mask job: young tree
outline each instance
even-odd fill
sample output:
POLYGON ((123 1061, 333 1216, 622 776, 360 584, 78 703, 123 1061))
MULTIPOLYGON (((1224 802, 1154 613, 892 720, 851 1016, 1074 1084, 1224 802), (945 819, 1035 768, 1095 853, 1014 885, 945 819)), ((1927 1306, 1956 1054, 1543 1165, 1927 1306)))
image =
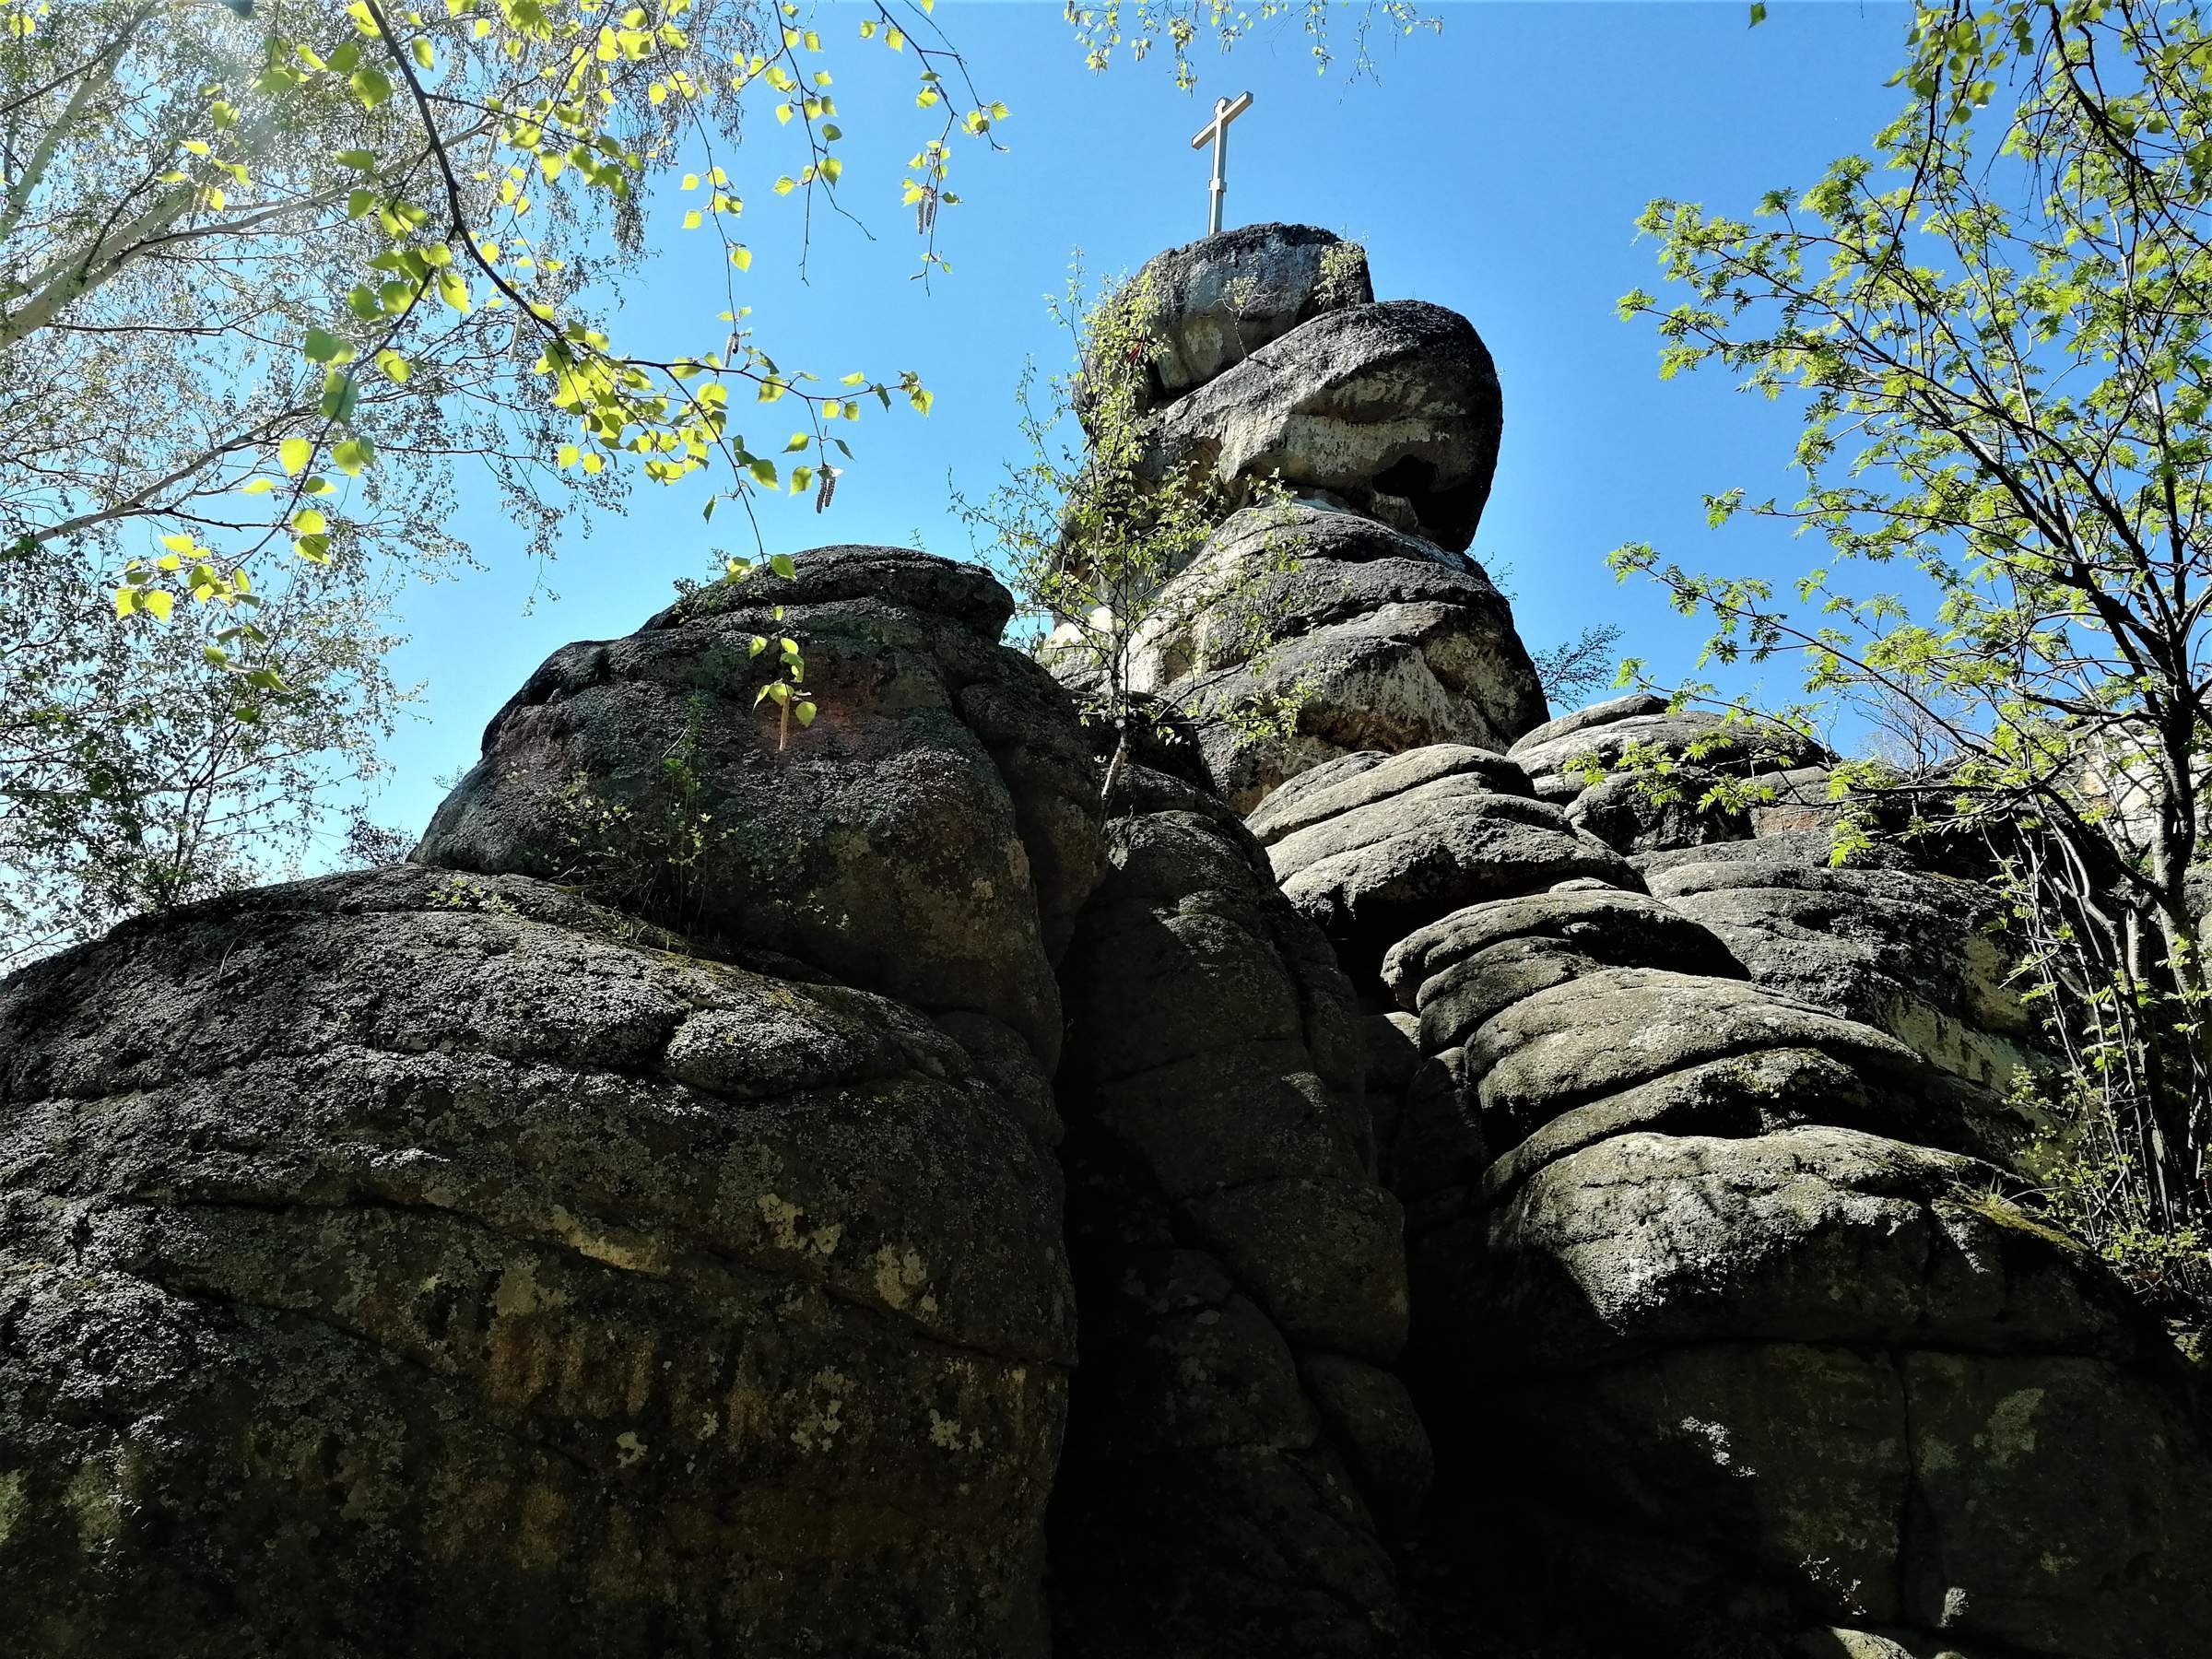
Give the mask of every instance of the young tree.
MULTIPOLYGON (((1156 300, 1145 274, 1092 297, 1078 267, 1048 308, 1072 341, 1071 367, 1039 382, 1035 364, 1026 365, 1016 394, 1025 457, 1007 464, 1003 483, 979 501, 952 488, 953 501, 969 525, 990 535, 994 557, 1038 631, 1031 646, 1080 697, 1084 712, 1116 734, 1102 789, 1109 801, 1135 745, 1184 740, 1193 726, 1216 720, 1288 734, 1297 711, 1290 701, 1201 709, 1151 669, 1163 643, 1204 620, 1241 629, 1253 654, 1264 653, 1274 639, 1257 593, 1259 576, 1286 568, 1276 550, 1219 570, 1194 568, 1213 533, 1234 509, 1195 465, 1161 480, 1147 463, 1153 429, 1146 400, 1150 364, 1159 349, 1156 300)), ((1286 495, 1279 486, 1260 484, 1248 503, 1263 510, 1286 495)))
POLYGON ((1712 619, 1711 656, 1727 664, 1799 653, 1816 700, 1874 695, 1911 712, 1916 742, 1947 758, 1917 776, 1867 763, 1845 771, 1857 799, 1991 839, 2016 875, 2062 1038, 2074 1044, 2117 1151, 2140 1174, 2132 1196, 2144 1224, 2184 1237, 2212 1205, 2212 1057, 2199 1030, 2206 987, 2191 876, 2204 859, 2212 556, 2211 340, 2212 43, 2202 8, 2184 0, 2001 0, 1979 11, 1957 1, 1915 11, 1898 118, 1804 194, 1772 191, 1747 221, 1659 200, 1642 217, 1679 300, 1629 294, 1622 312, 1657 322, 1664 376, 1712 365, 1798 408, 1805 496, 1791 505, 1730 492, 1708 500, 1715 524, 1744 512, 1818 535, 1830 557, 1788 583, 1693 572, 1641 545, 1618 549, 1615 567, 1657 579, 1682 609, 1712 619), (1847 588, 1841 567, 1853 560, 1916 572, 1903 594, 1847 588))
POLYGON ((323 829, 324 795, 337 782, 372 777, 402 694, 383 671, 382 593, 348 568, 347 556, 301 569, 271 597, 272 639, 262 661, 288 689, 276 693, 244 677, 211 672, 206 657, 229 614, 219 606, 179 612, 166 626, 118 626, 107 571, 54 544, 0 550, 0 972, 106 927, 124 915, 201 898, 293 864, 309 853, 323 829))

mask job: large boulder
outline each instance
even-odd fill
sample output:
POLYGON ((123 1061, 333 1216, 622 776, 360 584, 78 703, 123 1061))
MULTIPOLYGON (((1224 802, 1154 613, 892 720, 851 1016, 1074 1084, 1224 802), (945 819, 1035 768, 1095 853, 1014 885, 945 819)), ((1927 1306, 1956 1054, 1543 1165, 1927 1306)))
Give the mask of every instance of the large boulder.
MULTIPOLYGON (((1487 1502, 1430 1545, 1516 1586, 1553 1572, 1580 1588, 1576 1619, 1599 1653, 1631 1641, 1687 1653, 1779 1653, 1795 1631, 1898 1631, 1901 1650, 2133 1659, 2184 1649, 2212 1606, 2194 1564, 2212 1537, 2212 1453, 2172 1347, 2093 1257, 2017 1206, 2002 1159, 2016 1130, 2002 1100, 1849 1013, 1844 995, 1794 995, 1739 959, 1733 933, 1679 907, 1705 861, 1756 871, 1755 842, 1653 855, 1649 897, 1573 881, 1561 890, 1477 903, 1407 935, 1384 959, 1383 982, 1414 1012, 1425 1061, 1404 1096, 1397 1164, 1418 1320, 1406 1376, 1437 1438, 1446 1488, 1481 1477, 1487 1502), (2062 1498, 2096 1461, 2098 1500, 2079 1510, 2062 1498)), ((1873 970, 1844 955, 1827 970, 1839 982, 1873 970)), ((1956 928, 1924 941, 1932 958, 1959 944, 1956 928)))
POLYGON ((760 975, 534 879, 403 867, 266 889, 145 922, 22 972, 0 989, 0 1580, 20 1651, 42 1655, 541 1654, 1035 1655, 1043 1652, 1042 1529, 1075 1345, 1054 1172, 1033 1112, 926 1018, 885 998, 795 974, 760 975))
POLYGON ((1192 467, 1233 500, 1262 479, 1277 479, 1296 492, 1322 492, 1358 512, 1457 552, 1469 546, 1491 486, 1503 412, 1494 365, 1477 333, 1463 316, 1427 302, 1406 300, 1359 306, 1322 314, 1277 339, 1160 412, 1143 467, 1161 481, 1192 467))
POLYGON ((794 956, 838 977, 932 1011, 987 1016, 1021 1035, 1049 1074, 1061 1024, 1051 967, 1099 870, 1097 771, 1065 694, 1035 662, 996 642, 1013 606, 1006 589, 981 569, 892 548, 835 546, 799 555, 793 580, 760 572, 699 591, 622 640, 574 643, 553 654, 489 724, 481 759, 438 812, 415 858, 442 867, 578 881, 632 912, 706 939, 794 956), (799 640, 818 718, 785 728, 754 704, 779 653, 752 653, 752 641, 789 635, 799 640))
POLYGON ((1758 982, 1891 1033, 1936 1066, 2004 1092, 2020 1068, 2036 1070, 2049 1064, 2037 1051, 2036 1018, 2009 982, 2014 959, 2005 903, 1988 885, 1912 867, 1833 866, 1828 832, 1815 830, 1724 845, 1669 850, 1639 861, 1653 893, 1713 932, 1758 982))
POLYGON ((1446 742, 1501 750, 1546 712, 1542 687, 1503 597, 1474 560, 1367 518, 1310 501, 1246 509, 1231 517, 1153 603, 1130 654, 1129 677, 1135 689, 1173 697, 1194 717, 1213 777, 1232 806, 1247 812, 1282 782, 1316 764, 1353 751, 1396 751, 1446 742))
POLYGON ((1149 303, 1132 323, 1156 342, 1137 399, 1140 408, 1166 403, 1208 382, 1265 345, 1325 312, 1372 303, 1373 294, 1363 248, 1318 227, 1264 223, 1219 232, 1153 256, 1123 290, 1122 302, 1140 295, 1149 303))
POLYGON ((1359 1099, 1364 1039, 1325 943, 1277 894, 1261 849, 1217 800, 1140 767, 1108 836, 1112 871, 1082 919, 1063 971, 1071 1032, 1058 1088, 1067 1135, 1069 1246, 1081 1312, 1081 1364, 1052 1527, 1057 1651, 1067 1656, 1396 1653, 1404 1637, 1392 1566, 1378 1527, 1411 1515, 1429 1475, 1427 1438, 1392 1367, 1408 1318, 1400 1213, 1375 1180, 1371 1127, 1359 1099))
POLYGON ((1694 808, 1707 783, 1714 777, 1753 778, 1780 796, 1783 776, 1826 766, 1835 759, 1825 747, 1779 721, 1727 718, 1698 708, 1677 710, 1653 695, 1639 693, 1609 700, 1548 722, 1517 739, 1508 751, 1530 773, 1536 796, 1598 815, 1593 830, 1605 823, 1622 826, 1637 844, 1618 843, 1626 852, 1742 837, 1748 828, 1739 818, 1717 826, 1698 824, 1694 808), (1659 831, 1661 815, 1652 809, 1674 805, 1681 826, 1673 835, 1659 831), (1623 797, 1624 784, 1639 793, 1623 797), (1639 809, 1638 796, 1651 804, 1639 809))

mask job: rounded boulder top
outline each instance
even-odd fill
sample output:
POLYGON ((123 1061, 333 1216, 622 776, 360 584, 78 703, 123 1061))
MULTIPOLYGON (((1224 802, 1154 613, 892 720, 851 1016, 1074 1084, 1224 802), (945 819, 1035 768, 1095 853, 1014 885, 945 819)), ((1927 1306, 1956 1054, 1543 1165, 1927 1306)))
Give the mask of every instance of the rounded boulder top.
POLYGON ((992 641, 998 641, 1016 606, 1005 584, 982 567, 907 548, 863 544, 834 544, 793 554, 794 574, 783 577, 764 559, 741 577, 701 586, 647 620, 642 630, 665 630, 726 612, 871 599, 953 618, 992 641))
POLYGON ((1146 407, 1171 401, 1218 376, 1252 353, 1324 312, 1372 302, 1373 291, 1363 247, 1318 227, 1268 223, 1218 232, 1154 255, 1119 292, 1145 298, 1144 326, 1155 338, 1147 385, 1139 398, 1146 407))

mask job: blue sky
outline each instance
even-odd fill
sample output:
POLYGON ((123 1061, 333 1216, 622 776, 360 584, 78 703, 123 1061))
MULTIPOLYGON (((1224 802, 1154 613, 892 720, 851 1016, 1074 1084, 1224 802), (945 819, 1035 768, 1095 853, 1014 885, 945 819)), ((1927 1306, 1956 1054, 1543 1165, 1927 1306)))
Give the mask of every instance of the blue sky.
MULTIPOLYGON (((1793 573, 1814 551, 1768 525, 1704 526, 1702 494, 1741 484, 1755 497, 1788 492, 1792 417, 1706 374, 1661 384, 1650 328, 1615 320, 1620 293, 1656 283, 1653 247, 1632 231, 1641 206, 1661 194, 1747 213, 1764 189, 1808 184, 1834 157, 1862 148, 1899 100, 1884 84, 1900 54, 1909 9, 1896 4, 1782 3, 1753 30, 1743 4, 1440 4, 1444 30, 1383 46, 1375 80, 1316 75, 1297 27, 1200 58, 1196 93, 1178 94, 1161 60, 1088 73, 1054 0, 940 1, 936 18, 963 49, 982 92, 1011 106, 1001 155, 963 144, 938 231, 952 274, 913 283, 917 246, 898 183, 926 130, 912 103, 913 62, 857 40, 859 7, 817 7, 846 135, 845 196, 877 239, 818 218, 810 283, 797 273, 796 197, 779 202, 763 186, 785 167, 772 123, 759 121, 734 171, 757 262, 742 280, 761 340, 787 367, 920 372, 936 398, 930 417, 876 412, 844 433, 856 451, 828 514, 789 497, 761 508, 771 551, 836 541, 890 542, 967 558, 970 536, 949 512, 947 477, 981 495, 1017 449, 1011 394, 1025 355, 1057 369, 1066 351, 1042 304, 1079 247, 1094 272, 1119 272, 1204 231, 1206 163, 1187 143, 1219 93, 1256 93, 1231 142, 1228 222, 1304 221, 1364 240, 1379 298, 1423 298, 1465 312, 1489 344, 1505 390, 1505 432, 1495 489, 1472 551, 1504 579, 1532 649, 1609 618, 1659 675, 1687 674, 1700 636, 1646 588, 1616 584, 1603 559, 1618 543, 1642 539, 1691 564, 1793 573)), ((457 524, 489 569, 407 593, 396 673, 427 691, 398 735, 374 818, 418 831, 443 793, 439 782, 474 761, 483 724, 547 653, 568 640, 621 634, 668 601, 674 578, 705 574, 717 544, 750 552, 735 512, 700 523, 703 481, 666 489, 640 485, 627 515, 582 530, 543 571, 519 558, 520 534, 491 511, 465 508, 457 524)), ((615 320, 629 339, 685 350, 717 341, 724 273, 711 243, 679 233, 674 198, 656 212, 656 258, 615 320)), ((757 416, 777 445, 793 425, 781 409, 757 416)), ((1794 688, 1775 670, 1774 700, 1794 688)))

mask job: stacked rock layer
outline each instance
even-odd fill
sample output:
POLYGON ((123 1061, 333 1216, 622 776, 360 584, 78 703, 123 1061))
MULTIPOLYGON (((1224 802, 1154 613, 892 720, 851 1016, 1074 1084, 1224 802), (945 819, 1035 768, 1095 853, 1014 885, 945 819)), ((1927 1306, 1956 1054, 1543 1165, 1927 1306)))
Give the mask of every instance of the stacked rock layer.
POLYGON ((1158 596, 1132 647, 1131 688, 1170 698, 1194 723, 1216 784, 1241 812, 1300 770, 1345 753, 1449 741, 1501 748, 1545 718, 1543 692, 1503 597, 1466 552, 1490 488, 1502 424, 1501 394, 1488 349, 1464 317, 1421 301, 1373 302, 1363 251, 1311 227, 1258 226, 1159 255, 1135 280, 1153 306, 1149 472, 1161 478, 1197 471, 1233 503, 1266 481, 1277 497, 1233 515, 1158 596), (1251 729, 1233 716, 1250 708, 1296 711, 1291 731, 1251 729))
POLYGON ((1232 518, 1182 582, 1210 581, 1209 564, 1293 547, 1300 557, 1251 608, 1287 624, 1264 651, 1243 612, 1225 606, 1154 641, 1155 688, 1188 687, 1200 717, 1270 674, 1307 693, 1291 743, 1206 738, 1218 782, 1266 849, 1285 896, 1329 937, 1364 1009, 1379 1164, 1406 1209, 1413 1314, 1403 1375, 1437 1445, 1437 1477, 1410 1589, 1440 1652, 1651 1652, 2134 1659, 2195 1651, 2212 1616, 2212 1457, 2190 1383, 2168 1339, 2088 1254, 2018 1207, 2017 1070, 2040 1065, 2032 1020, 2006 983, 2002 918, 1983 888, 1898 857, 1830 867, 1829 753, 1783 726, 1729 724, 1637 695, 1547 721, 1503 606, 1441 562, 1471 536, 1480 496, 1408 497, 1401 456, 1419 455, 1430 483, 1490 475, 1498 423, 1464 418, 1488 359, 1432 312, 1373 306, 1304 321, 1167 406, 1157 465, 1290 481, 1295 507, 1232 518), (1700 806, 1721 779, 1753 783, 1748 810, 1700 806), (1397 326, 1428 343, 1415 372, 1382 339, 1397 326))

